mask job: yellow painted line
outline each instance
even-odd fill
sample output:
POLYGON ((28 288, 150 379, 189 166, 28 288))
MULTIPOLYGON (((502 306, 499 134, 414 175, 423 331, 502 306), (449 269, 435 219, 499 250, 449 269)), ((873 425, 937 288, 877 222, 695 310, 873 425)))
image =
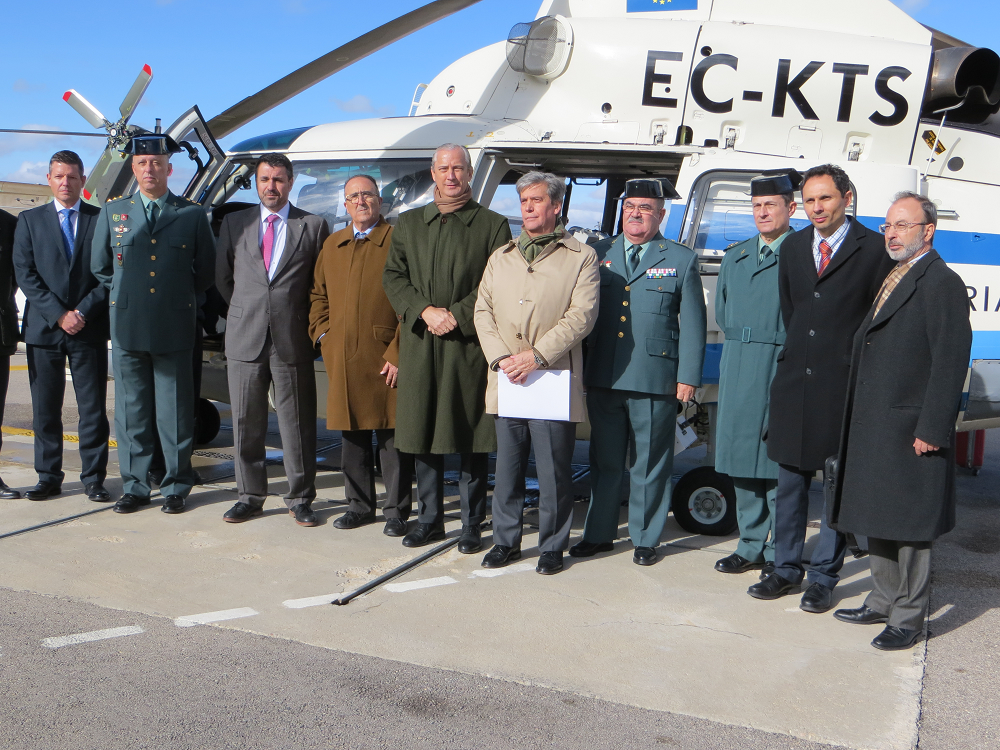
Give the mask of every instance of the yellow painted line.
MULTIPOLYGON (((3 434, 23 436, 34 437, 35 434, 33 430, 22 429, 3 426, 0 430, 3 434)), ((65 441, 79 443, 79 435, 63 434, 63 440, 65 441)), ((119 444, 114 440, 109 440, 108 444, 110 447, 117 448, 119 444)))
POLYGON ((24 371, 28 370, 28 366, 26 365, 13 365, 8 368, 12 371, 24 371))

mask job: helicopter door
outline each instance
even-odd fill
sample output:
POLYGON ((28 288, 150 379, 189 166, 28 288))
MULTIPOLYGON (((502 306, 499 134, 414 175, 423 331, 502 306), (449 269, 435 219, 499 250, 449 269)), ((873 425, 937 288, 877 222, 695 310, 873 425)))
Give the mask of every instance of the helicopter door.
POLYGON ((186 112, 172 125, 165 132, 187 152, 187 156, 195 165, 194 173, 183 192, 184 197, 197 203, 204 205, 209 197, 214 183, 225 165, 227 157, 208 128, 198 107, 194 106, 186 112))

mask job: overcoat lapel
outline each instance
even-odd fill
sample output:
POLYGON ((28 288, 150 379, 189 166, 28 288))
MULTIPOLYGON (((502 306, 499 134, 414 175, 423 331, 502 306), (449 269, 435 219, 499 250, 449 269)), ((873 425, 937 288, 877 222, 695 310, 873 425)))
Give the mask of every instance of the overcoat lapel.
POLYGON ((624 249, 625 245, 624 238, 624 234, 617 236, 609 248, 604 260, 605 262, 610 261, 611 265, 611 270, 622 277, 628 276, 624 264, 624 249))
POLYGON ((763 262, 764 263, 756 264, 756 258, 750 258, 753 263, 751 267, 752 271, 750 275, 754 276, 778 264, 780 252, 780 245, 778 250, 773 250, 763 262))
POLYGON ((248 211, 243 225, 240 230, 238 249, 248 260, 253 271, 266 286, 268 282, 268 276, 264 266, 259 234, 259 227, 260 215, 259 210, 248 211))
MULTIPOLYGON (((155 227, 152 234, 157 233, 175 221, 178 216, 178 208, 176 196, 170 193, 156 221, 155 227)), ((145 219, 145 211, 143 213, 145 219)))
MULTIPOLYGON (((55 254, 60 258, 55 262, 59 263, 61 268, 66 268, 68 272, 70 268, 69 260, 66 257, 64 241, 62 231, 60 215, 55 207, 58 205, 53 199, 53 207, 51 211, 49 221, 45 222, 52 236, 51 243, 53 248, 59 248, 55 254)), ((81 211, 78 217, 77 231, 74 250, 74 262, 77 255, 78 250, 81 246, 81 239, 84 235, 84 227, 83 222, 84 216, 81 211)))
POLYGON ((665 260, 668 252, 668 247, 665 240, 661 237, 657 237, 652 240, 646 251, 640 261, 635 273, 628 279, 628 283, 633 283, 638 279, 645 275, 648 270, 656 266, 661 262, 665 260))
MULTIPOLYGON (((899 282, 886 301, 876 317, 868 323, 866 330, 872 330, 881 326, 889 320, 906 302, 916 290, 917 283, 932 262, 939 257, 936 251, 931 250, 912 267, 907 272, 899 282)), ((878 302, 876 297, 873 307, 878 302)))
POLYGON ((296 251, 303 235, 304 225, 304 220, 300 211, 293 206, 290 208, 289 215, 286 225, 285 244, 276 270, 272 278, 277 279, 287 267, 293 255, 296 251))
POLYGON ((95 221, 95 216, 84 212, 82 208, 78 214, 76 237, 75 237, 73 253, 73 267, 82 261, 78 260, 83 253, 84 247, 84 240, 93 221, 95 221))
POLYGON ((838 270, 848 259, 851 256, 860 249, 860 243, 858 239, 859 230, 859 226, 856 219, 852 219, 850 227, 841 245, 830 261, 823 273, 822 276, 818 277, 818 281, 822 281, 828 278, 838 270))

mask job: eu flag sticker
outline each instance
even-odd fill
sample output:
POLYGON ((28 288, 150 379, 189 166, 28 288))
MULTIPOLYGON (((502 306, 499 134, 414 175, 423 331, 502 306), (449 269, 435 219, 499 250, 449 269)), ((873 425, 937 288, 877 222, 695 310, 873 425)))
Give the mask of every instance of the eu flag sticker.
POLYGON ((627 0, 627 13, 640 12, 669 11, 697 10, 698 6, 698 0, 627 0))

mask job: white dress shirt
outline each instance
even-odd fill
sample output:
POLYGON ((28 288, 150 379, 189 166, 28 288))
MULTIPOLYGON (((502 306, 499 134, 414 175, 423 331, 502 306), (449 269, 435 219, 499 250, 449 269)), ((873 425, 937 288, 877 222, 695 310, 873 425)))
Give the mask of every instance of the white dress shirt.
POLYGON ((264 235, 267 228, 266 219, 273 214, 279 217, 274 223, 274 242, 272 248, 271 260, 268 272, 268 278, 273 279, 279 264, 285 246, 287 222, 291 204, 287 203, 277 212, 272 212, 260 203, 259 238, 258 247, 262 247, 264 235))

